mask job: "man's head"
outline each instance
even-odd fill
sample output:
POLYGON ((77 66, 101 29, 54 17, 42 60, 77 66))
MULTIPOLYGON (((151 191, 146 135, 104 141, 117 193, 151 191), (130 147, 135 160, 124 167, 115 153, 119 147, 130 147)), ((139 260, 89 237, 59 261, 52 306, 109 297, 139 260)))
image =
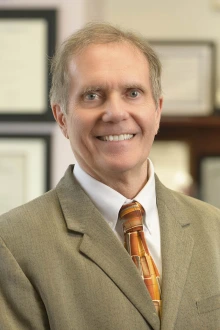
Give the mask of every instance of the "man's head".
POLYGON ((117 186, 118 182, 130 183, 136 193, 147 179, 147 159, 156 133, 159 127, 162 104, 160 81, 160 64, 155 54, 145 42, 141 43, 138 38, 129 33, 125 34, 108 25, 98 24, 88 26, 71 37, 68 40, 53 62, 53 85, 51 95, 51 102, 54 116, 64 135, 68 138, 77 161, 84 170, 93 177, 118 191, 122 191, 117 186))
POLYGON ((78 54, 91 44, 102 44, 127 42, 136 47, 143 53, 149 63, 150 75, 150 79, 153 98, 157 106, 162 93, 161 86, 161 65, 157 56, 146 40, 141 35, 128 31, 124 31, 107 23, 89 23, 84 27, 69 37, 58 50, 52 61, 51 69, 52 77, 52 85, 50 95, 51 104, 58 103, 61 107, 63 112, 66 112, 68 107, 70 82, 68 65, 70 60, 73 56, 78 54))

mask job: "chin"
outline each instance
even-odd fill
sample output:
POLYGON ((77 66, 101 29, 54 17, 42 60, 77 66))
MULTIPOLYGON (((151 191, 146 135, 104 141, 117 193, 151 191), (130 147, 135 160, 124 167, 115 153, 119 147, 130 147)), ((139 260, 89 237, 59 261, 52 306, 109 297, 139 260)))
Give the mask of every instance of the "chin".
POLYGON ((126 163, 122 163, 114 162, 115 163, 107 164, 103 164, 102 166, 102 170, 105 169, 105 171, 111 173, 111 172, 116 175, 118 174, 122 174, 133 170, 137 167, 137 164, 126 163))

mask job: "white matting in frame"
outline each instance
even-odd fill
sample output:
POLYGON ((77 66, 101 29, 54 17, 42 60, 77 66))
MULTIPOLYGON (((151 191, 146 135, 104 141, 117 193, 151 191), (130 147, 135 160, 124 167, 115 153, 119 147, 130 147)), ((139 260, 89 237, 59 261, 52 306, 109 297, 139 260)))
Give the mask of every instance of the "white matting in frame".
POLYGON ((215 8, 220 9, 220 0, 211 0, 212 4, 215 8))
POLYGON ((213 64, 214 44, 210 42, 160 42, 153 42, 152 40, 151 44, 157 53, 162 63, 162 85, 164 100, 163 115, 184 116, 203 116, 212 114, 214 105, 214 76, 213 64))
POLYGON ((20 19, 13 18, 5 20, 0 19, 0 40, 1 44, 0 55, 1 60, 0 63, 0 109, 6 113, 22 114, 33 113, 39 114, 44 112, 47 107, 47 98, 46 96, 47 90, 47 22, 43 19, 20 19))
POLYGON ((25 203, 42 194, 45 192, 46 171, 45 168, 46 160, 45 158, 47 153, 45 140, 41 138, 14 138, 0 137, 0 183, 1 181, 0 190, 0 214, 1 214, 15 207, 25 203))
POLYGON ((202 200, 211 204, 219 208, 220 208, 220 156, 208 156, 210 157, 205 157, 201 159, 200 166, 200 190, 201 198, 202 200))
POLYGON ((188 194, 190 190, 192 183, 192 179, 190 173, 190 153, 189 146, 186 142, 178 141, 155 141, 152 147, 149 157, 152 161, 154 165, 155 171, 162 183, 169 188, 178 191, 188 194))

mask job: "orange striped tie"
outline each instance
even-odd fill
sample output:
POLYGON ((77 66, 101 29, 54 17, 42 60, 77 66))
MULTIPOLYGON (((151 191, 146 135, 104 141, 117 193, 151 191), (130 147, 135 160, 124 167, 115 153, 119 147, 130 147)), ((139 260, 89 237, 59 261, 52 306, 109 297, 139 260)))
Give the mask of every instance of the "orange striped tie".
POLYGON ((149 252, 144 234, 143 227, 143 220, 144 210, 140 203, 133 201, 133 202, 123 206, 122 207, 119 213, 120 219, 124 221, 123 226, 125 242, 125 247, 131 256, 135 264, 140 271, 142 277, 149 292, 155 307, 160 317, 161 307, 160 280, 160 276, 156 266, 149 252))

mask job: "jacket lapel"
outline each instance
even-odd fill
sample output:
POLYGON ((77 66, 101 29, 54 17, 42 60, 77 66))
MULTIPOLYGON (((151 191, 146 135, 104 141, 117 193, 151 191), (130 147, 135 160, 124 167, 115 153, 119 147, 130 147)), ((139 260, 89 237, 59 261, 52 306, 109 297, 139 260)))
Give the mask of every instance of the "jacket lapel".
POLYGON ((137 270, 130 257, 109 226, 84 192, 74 179, 72 172, 72 167, 69 167, 63 179, 61 180, 56 189, 67 225, 69 230, 79 232, 83 235, 80 247, 80 251, 96 263, 119 288, 130 301, 138 310, 154 330, 160 330, 160 322, 148 292, 137 270))
POLYGON ((184 290, 184 286, 186 281, 192 254, 194 242, 189 233, 190 225, 190 219, 183 215, 183 208, 179 211, 179 203, 172 194, 173 193, 162 185, 156 177, 157 197, 157 203, 159 215, 161 231, 162 270, 162 323, 161 330, 173 330, 174 328, 181 299, 184 290))

